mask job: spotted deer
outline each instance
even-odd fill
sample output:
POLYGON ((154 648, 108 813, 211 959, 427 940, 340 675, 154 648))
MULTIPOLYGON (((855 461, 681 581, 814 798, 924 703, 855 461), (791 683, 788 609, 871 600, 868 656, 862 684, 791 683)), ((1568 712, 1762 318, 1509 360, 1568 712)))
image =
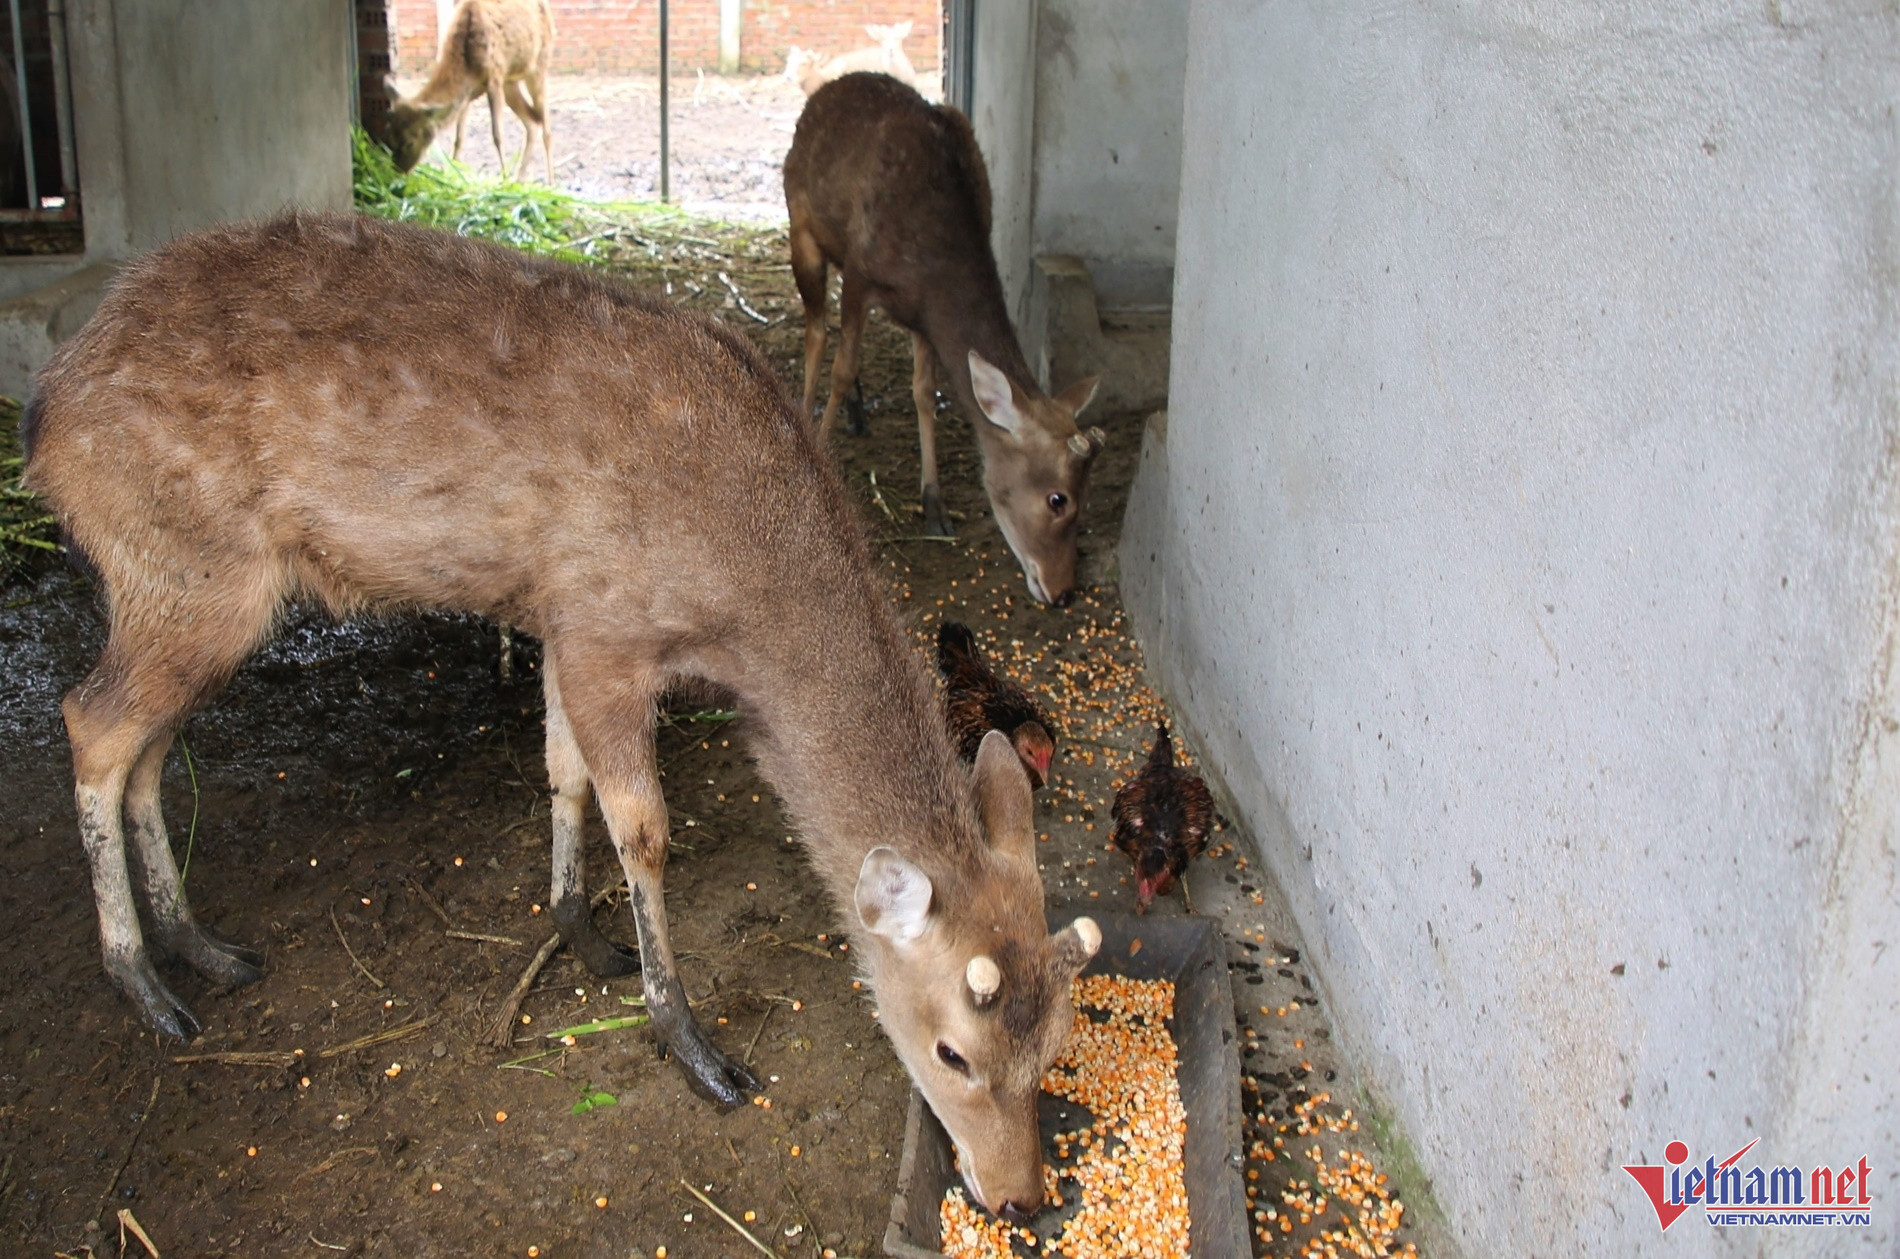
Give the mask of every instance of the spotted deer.
POLYGON ((811 416, 826 339, 829 268, 842 272, 839 343, 819 432, 828 440, 841 404, 857 379, 861 334, 869 309, 879 307, 913 335, 913 398, 920 430, 924 526, 931 535, 949 535, 938 479, 935 438, 937 369, 972 420, 994 516, 1037 601, 1064 604, 1075 586, 1077 525, 1090 464, 1104 443, 1101 429, 1079 432, 1074 419, 1093 397, 1099 379, 1090 377, 1051 397, 1037 385, 1010 323, 990 241, 990 192, 986 169, 967 118, 951 106, 932 106, 913 90, 886 75, 861 73, 844 76, 812 93, 803 110, 784 167, 792 268, 806 314, 803 414, 811 416))
POLYGON ((966 770, 951 748, 925 666, 892 616, 845 490, 762 356, 736 331, 581 270, 447 234, 357 217, 298 215, 181 238, 127 267, 92 318, 43 369, 27 418, 28 478, 98 574, 110 628, 98 665, 63 701, 106 970, 154 1029, 182 1037, 201 1024, 156 972, 132 896, 137 875, 156 947, 224 986, 256 980, 262 959, 205 931, 185 900, 160 808, 159 773, 180 722, 214 695, 298 601, 342 617, 404 609, 450 609, 510 620, 542 639, 554 850, 553 907, 562 936, 598 975, 641 970, 654 1035, 705 1095, 730 1106, 759 1082, 694 1021, 669 943, 662 884, 670 827, 655 760, 655 697, 675 679, 702 680, 735 696, 760 771, 782 798, 822 883, 841 908, 892 1044, 960 1147, 971 1193, 994 1210, 1034 1209, 1042 1194, 1034 1096, 1071 1023, 1069 984, 1100 943, 1090 919, 1049 933, 1035 858, 1030 785, 1007 738, 994 732, 966 770), (608 942, 589 918, 581 855, 582 809, 591 786, 629 888, 638 959, 608 942), (724 486, 723 510, 703 511, 707 488, 724 486))
POLYGON ((386 137, 397 167, 404 172, 414 169, 449 117, 455 120, 453 156, 460 159, 469 108, 476 97, 486 95, 497 157, 503 171, 509 174, 501 128, 503 99, 524 125, 524 144, 510 177, 520 177, 539 128, 548 182, 552 182, 551 130, 548 123, 546 83, 554 28, 547 0, 462 0, 455 7, 440 40, 438 56, 424 84, 413 97, 396 96, 389 110, 386 137))

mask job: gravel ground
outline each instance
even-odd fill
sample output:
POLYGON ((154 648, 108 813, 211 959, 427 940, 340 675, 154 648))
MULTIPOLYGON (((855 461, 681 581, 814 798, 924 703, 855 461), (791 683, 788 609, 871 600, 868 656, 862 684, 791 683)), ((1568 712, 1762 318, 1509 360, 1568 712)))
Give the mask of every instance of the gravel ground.
MULTIPOLYGON (((682 73, 671 82, 671 178, 673 198, 689 210, 720 217, 762 222, 783 222, 785 217, 780 170, 805 98, 797 87, 777 76, 713 76, 682 73)), ((556 184, 564 189, 593 199, 650 201, 659 199, 659 130, 658 79, 654 76, 555 76, 549 82, 556 184)), ((474 169, 491 174, 499 170, 485 101, 477 100, 469 111, 463 157, 474 169)), ((504 109, 503 138, 512 162, 522 142, 522 124, 504 109)), ((539 152, 523 174, 538 179, 545 175, 539 152)), ((452 132, 438 141, 445 153, 452 143, 452 132)), ((399 85, 407 93, 420 84, 406 80, 399 85)))

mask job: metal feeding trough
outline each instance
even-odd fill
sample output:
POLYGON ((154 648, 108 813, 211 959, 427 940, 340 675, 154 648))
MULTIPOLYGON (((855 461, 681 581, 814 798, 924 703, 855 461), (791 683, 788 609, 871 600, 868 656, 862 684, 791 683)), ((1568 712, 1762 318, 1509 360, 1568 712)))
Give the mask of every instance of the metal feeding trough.
MULTIPOLYGON (((1179 1052, 1178 1077, 1187 1118, 1184 1160, 1191 1221, 1191 1250, 1195 1259, 1247 1259, 1251 1254, 1244 1193, 1238 1049, 1232 997, 1220 933, 1213 920, 1200 917, 1148 917, 1097 915, 1104 943, 1085 974, 1111 973, 1139 979, 1167 979, 1175 984, 1175 1015, 1169 1026, 1179 1052), (1142 947, 1131 955, 1129 946, 1138 938, 1142 947)), ((899 1180, 884 1241, 884 1254, 900 1259, 922 1259, 940 1254, 940 1205, 946 1190, 959 1179, 953 1168, 951 1142, 919 1092, 912 1089, 899 1180)), ((1041 1097, 1041 1120, 1045 1138, 1058 1128, 1076 1128, 1078 1107, 1045 1093, 1041 1097)), ((1044 1234, 1063 1211, 1039 1213, 1030 1226, 1044 1234)))

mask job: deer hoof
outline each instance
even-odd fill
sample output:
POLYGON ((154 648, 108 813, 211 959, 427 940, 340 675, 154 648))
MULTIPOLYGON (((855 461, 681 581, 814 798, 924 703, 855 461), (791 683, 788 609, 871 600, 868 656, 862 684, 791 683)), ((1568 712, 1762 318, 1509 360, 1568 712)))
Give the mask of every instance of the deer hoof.
POLYGON ((695 1023, 687 1019, 669 1033, 663 1033, 660 1042, 661 1053, 671 1056, 684 1072, 692 1090, 723 1108, 731 1108, 745 1103, 763 1091, 762 1083, 747 1067, 726 1055, 710 1043, 695 1023))
POLYGON ((154 1031, 184 1040, 194 1037, 202 1030, 202 1025, 192 1011, 159 980, 148 957, 142 951, 133 957, 115 962, 107 959, 107 970, 117 985, 136 1006, 144 1023, 154 1031))
POLYGON ((861 387, 857 387, 845 400, 846 416, 845 432, 851 437, 862 437, 868 435, 869 430, 861 387))
POLYGON ((211 982, 224 987, 240 987, 262 979, 262 953, 219 939, 195 924, 185 924, 163 936, 162 946, 169 955, 183 961, 211 982))
POLYGON ((954 531, 950 526, 942 502, 940 492, 935 485, 925 487, 923 494, 924 530, 927 535, 937 537, 954 537, 954 531))
POLYGON ((641 955, 608 939, 594 922, 584 900, 577 896, 573 901, 553 906, 552 916, 563 941, 593 976, 600 978, 615 978, 639 973, 642 968, 641 955))

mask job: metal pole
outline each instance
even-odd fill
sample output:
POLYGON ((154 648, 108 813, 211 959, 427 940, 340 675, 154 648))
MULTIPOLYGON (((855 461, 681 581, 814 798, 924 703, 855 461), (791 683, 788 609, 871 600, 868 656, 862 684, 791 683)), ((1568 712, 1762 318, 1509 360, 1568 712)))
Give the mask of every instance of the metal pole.
POLYGON ((54 78, 56 117, 60 158, 61 194, 67 201, 66 209, 73 209, 72 200, 77 188, 76 152, 72 126, 69 71, 67 63, 64 26, 65 16, 63 0, 49 0, 48 7, 50 48, 54 78))
MULTIPOLYGON (((669 77, 668 54, 669 26, 668 0, 659 0, 659 48, 660 70, 659 90, 660 112, 660 198, 663 203, 670 201, 669 126, 669 77)), ((16 30, 18 0, 13 0, 16 11, 16 30)))
POLYGON ((27 194, 27 208, 34 213, 40 210, 34 154, 20 4, 19 0, 10 0, 14 68, 16 76, 27 194))

